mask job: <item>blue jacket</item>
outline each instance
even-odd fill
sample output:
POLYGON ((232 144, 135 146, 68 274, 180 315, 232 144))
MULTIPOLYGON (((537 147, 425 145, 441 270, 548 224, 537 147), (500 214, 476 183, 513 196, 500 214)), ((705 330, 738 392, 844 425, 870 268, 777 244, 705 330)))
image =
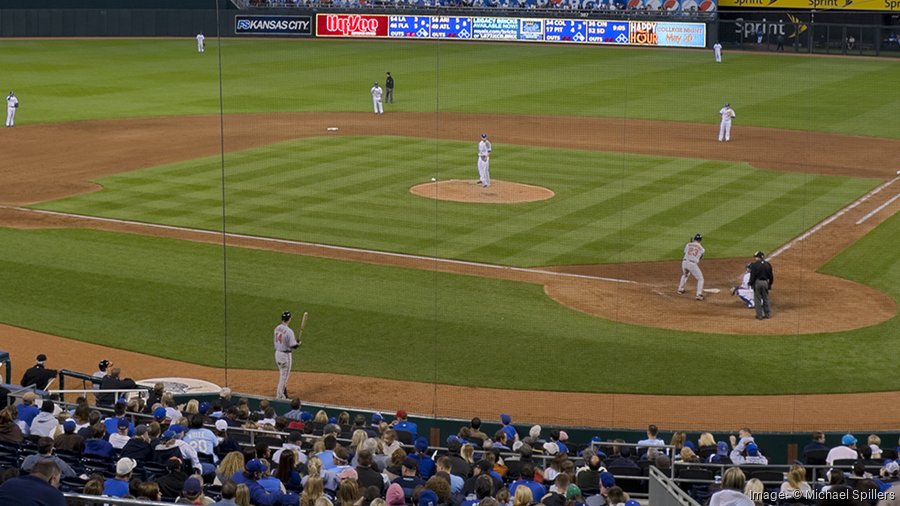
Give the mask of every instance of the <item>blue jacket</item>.
POLYGON ((44 480, 35 476, 28 475, 9 479, 0 486, 0 504, 14 504, 18 506, 66 506, 66 501, 62 493, 44 480))
POLYGON ((256 481, 249 478, 243 471, 238 471, 231 479, 237 484, 244 484, 249 488, 251 504, 255 506, 292 505, 299 505, 299 497, 294 493, 284 494, 280 492, 274 493, 270 493, 261 485, 256 481))
POLYGON ((546 493, 546 488, 539 483, 529 480, 519 479, 509 485, 509 489, 510 495, 514 497, 517 486, 525 486, 531 490, 533 498, 534 497, 542 498, 546 493))
POLYGON ((418 462, 418 473, 420 477, 426 481, 436 473, 436 463, 426 454, 420 454, 416 453, 408 456, 408 458, 412 458, 418 462))
POLYGON ((82 455, 91 455, 113 459, 116 455, 115 450, 109 442, 103 439, 92 438, 85 441, 85 448, 82 455))

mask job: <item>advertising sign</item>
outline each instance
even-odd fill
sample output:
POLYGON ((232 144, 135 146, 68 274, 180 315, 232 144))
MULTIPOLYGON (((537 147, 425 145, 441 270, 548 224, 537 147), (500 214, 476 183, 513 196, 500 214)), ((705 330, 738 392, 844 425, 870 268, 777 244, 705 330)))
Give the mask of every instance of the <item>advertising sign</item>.
POLYGON ((312 36, 312 21, 310 16, 295 16, 235 15, 235 35, 246 34, 278 35, 299 36, 312 36))
POLYGON ((900 11, 900 0, 720 0, 719 5, 725 7, 737 7, 757 9, 763 8, 821 10, 850 10, 890 11, 895 12, 900 11))
POLYGON ((472 38, 472 28, 471 19, 467 17, 457 17, 433 16, 431 22, 431 38, 449 38, 468 39, 472 38))
POLYGON ((587 42, 593 43, 610 44, 620 44, 624 45, 629 44, 629 36, 630 30, 628 21, 592 21, 587 21, 587 42))
POLYGON ((586 29, 586 22, 582 20, 562 19, 545 19, 545 40, 552 42, 575 42, 582 43, 587 40, 586 29))
POLYGON ((349 14, 320 14, 316 18, 316 36, 321 37, 387 37, 389 21, 387 15, 349 14))
POLYGON ((432 16, 390 16, 388 28, 388 36, 395 38, 431 38, 431 26, 432 16))
POLYGON ((681 47, 687 47, 702 48, 706 46, 705 25, 701 23, 685 23, 663 22, 657 22, 656 26, 657 42, 658 46, 681 47))
POLYGON ((472 17, 472 38, 477 39, 506 40, 514 41, 518 40, 519 32, 519 20, 515 18, 485 17, 472 17))

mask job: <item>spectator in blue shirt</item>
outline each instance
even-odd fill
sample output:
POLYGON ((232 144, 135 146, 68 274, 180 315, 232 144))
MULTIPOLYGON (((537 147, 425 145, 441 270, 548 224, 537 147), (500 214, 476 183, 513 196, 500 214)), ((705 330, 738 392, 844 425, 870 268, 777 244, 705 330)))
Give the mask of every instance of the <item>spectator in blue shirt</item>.
POLYGON ((34 418, 39 414, 40 410, 35 404, 37 397, 35 393, 31 392, 26 392, 22 397, 22 404, 17 406, 18 412, 18 420, 25 422, 26 427, 30 427, 31 424, 34 418))
POLYGON ((500 420, 502 425, 501 429, 507 436, 507 444, 511 445, 518 440, 518 435, 515 427, 511 425, 511 416, 505 413, 500 415, 500 420))
POLYGON ((408 432, 411 434, 413 439, 417 439, 417 425, 414 423, 407 420, 407 412, 404 410, 399 410, 396 412, 395 419, 391 425, 395 430, 400 430, 408 432))
POLYGON ((43 461, 36 464, 30 475, 13 478, 6 481, 0 486, 0 504, 14 504, 18 506, 66 506, 66 501, 63 495, 58 489, 61 478, 60 470, 53 461, 43 461))
POLYGON ((533 497, 542 498, 546 493, 546 488, 541 484, 534 481, 534 476, 535 472, 533 464, 528 463, 522 466, 521 477, 509 485, 509 491, 511 495, 515 495, 517 487, 521 485, 527 487, 531 492, 533 497))
POLYGON ((415 440, 414 446, 416 452, 408 457, 414 460, 418 463, 418 473, 421 478, 425 480, 433 476, 436 470, 436 465, 433 459, 427 454, 428 444, 427 440, 423 437, 420 437, 415 440))
POLYGON ((127 457, 119 459, 116 465, 116 476, 105 480, 103 494, 112 497, 123 497, 129 494, 129 482, 132 476, 133 471, 136 466, 136 462, 132 459, 127 457))

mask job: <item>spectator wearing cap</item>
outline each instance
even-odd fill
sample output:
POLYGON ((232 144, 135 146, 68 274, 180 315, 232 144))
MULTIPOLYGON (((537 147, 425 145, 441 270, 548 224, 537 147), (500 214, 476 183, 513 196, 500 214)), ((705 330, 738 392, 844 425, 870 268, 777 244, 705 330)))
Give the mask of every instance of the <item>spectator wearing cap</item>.
POLYGON ((875 480, 878 485, 881 492, 887 492, 893 488, 894 496, 896 498, 900 498, 900 465, 897 461, 889 460, 885 462, 885 464, 879 471, 879 477, 875 480))
MULTIPOLYGON (((211 457, 214 463, 218 463, 217 448, 219 444, 219 438, 211 431, 203 426, 203 415, 197 414, 190 417, 189 422, 189 429, 184 435, 183 440, 194 449, 197 453, 211 457)), ((212 470, 208 469, 204 471, 208 474, 212 470)))
POLYGON ((4 482, 0 487, 0 504, 7 504, 21 506, 66 506, 66 500, 63 495, 58 489, 61 477, 60 469, 52 461, 43 461, 36 464, 29 475, 15 477, 4 482))
POLYGON ((30 425, 29 434, 34 437, 50 437, 54 436, 59 425, 58 419, 54 415, 55 403, 48 399, 43 401, 40 412, 34 417, 30 425))
POLYGON ((552 430, 550 434, 550 441, 556 444, 560 453, 568 453, 568 448, 566 444, 568 440, 568 434, 564 431, 556 430, 552 430))
MULTIPOLYGON (((519 437, 517 432, 515 428, 512 424, 512 420, 510 415, 503 412, 500 416, 501 427, 499 430, 504 432, 507 437, 507 446, 511 446, 515 441, 518 441, 519 437)), ((538 498, 541 496, 537 496, 538 498)))
POLYGON ((204 469, 199 460, 198 454, 194 448, 180 439, 181 432, 183 431, 183 427, 177 425, 173 425, 161 435, 159 444, 154 449, 155 452, 165 452, 173 448, 178 448, 181 454, 181 458, 185 461, 190 462, 191 466, 199 473, 203 473, 204 469))
POLYGON ((178 409, 177 404, 174 397, 171 393, 167 393, 163 396, 162 403, 166 410, 166 416, 169 420, 174 421, 179 420, 184 417, 183 413, 178 409))
POLYGON ((721 464, 728 465, 732 464, 731 460, 729 457, 729 445, 724 441, 720 441, 716 443, 716 452, 707 459, 707 463, 721 464))
POLYGON ((387 489, 385 497, 385 501, 387 506, 405 506, 406 502, 402 487, 396 483, 392 483, 387 489))
POLYGON ((244 484, 249 489, 251 504, 258 506, 282 505, 299 504, 299 498, 294 494, 286 494, 279 492, 271 492, 265 489, 258 481, 264 476, 268 469, 268 467, 265 462, 258 459, 251 459, 245 463, 244 471, 236 473, 232 479, 237 485, 244 484))
POLYGON ((134 436, 127 441, 120 451, 120 456, 131 458, 139 462, 146 462, 153 459, 153 447, 151 443, 148 426, 142 424, 135 427, 134 436))
POLYGON ((760 453, 756 444, 757 443, 751 441, 745 445, 743 451, 740 450, 736 447, 732 449, 729 457, 734 465, 754 464, 767 465, 768 461, 766 457, 760 453))
POLYGON ((417 430, 417 425, 407 419, 407 412, 401 409, 396 412, 394 421, 391 423, 391 427, 398 431, 405 431, 411 434, 412 439, 414 440, 418 437, 417 430))
POLYGON ((46 369, 45 364, 47 357, 44 353, 37 355, 35 365, 26 370, 20 382, 23 387, 33 387, 39 390, 46 390, 51 381, 56 377, 58 371, 51 369, 46 369))
POLYGON ((196 505, 209 505, 215 503, 212 499, 203 495, 202 481, 199 477, 194 476, 187 478, 183 484, 181 493, 176 500, 176 503, 184 503, 196 505))
POLYGON ((741 452, 743 452, 746 445, 754 441, 752 433, 750 429, 746 427, 742 427, 738 432, 738 436, 730 435, 729 439, 732 449, 736 449, 741 452))
POLYGON ((852 459, 857 459, 859 456, 856 446, 857 440, 853 435, 848 433, 841 437, 841 445, 833 448, 829 451, 826 457, 826 463, 830 466, 832 466, 835 460, 852 459))
POLYGON ((527 487, 531 492, 533 497, 540 498, 546 494, 546 488, 541 484, 534 481, 535 471, 535 466, 531 463, 524 463, 521 468, 521 473, 520 477, 511 483, 508 488, 511 495, 515 495, 516 488, 521 485, 527 487))
POLYGON ((111 435, 116 434, 122 422, 126 424, 127 431, 126 436, 132 436, 134 433, 134 425, 130 417, 127 416, 127 405, 123 402, 116 402, 114 406, 114 415, 103 420, 107 433, 111 435))
POLYGON ((526 464, 533 463, 533 449, 531 445, 526 443, 517 442, 516 445, 515 455, 509 457, 504 459, 504 462, 507 467, 507 478, 516 479, 522 475, 522 467, 526 464))
POLYGON ((40 408, 35 403, 37 399, 37 395, 32 392, 26 392, 22 397, 22 404, 17 406, 18 413, 17 420, 24 422, 23 433, 27 435, 32 421, 40 412, 40 408))
POLYGON ((120 391, 137 389, 139 387, 134 380, 127 378, 121 378, 121 368, 112 367, 109 372, 101 381, 100 390, 113 390, 111 392, 96 394, 96 405, 103 407, 113 407, 118 401, 116 390, 120 391))
POLYGON ((658 437, 658 427, 654 424, 649 424, 646 433, 646 438, 637 442, 637 446, 641 447, 664 446, 666 442, 658 437))
POLYGON ((407 501, 411 501, 414 490, 418 487, 425 485, 425 480, 418 476, 418 461, 408 456, 402 464, 402 472, 401 476, 395 479, 393 483, 398 484, 401 488, 407 501))
POLYGON ((93 383, 93 389, 99 389, 103 378, 107 375, 108 369, 112 364, 108 359, 104 359, 99 361, 98 366, 98 371, 94 372, 91 376, 95 379, 93 383))
POLYGON ((115 477, 106 479, 104 482, 103 495, 114 497, 123 497, 129 494, 129 482, 136 467, 137 463, 132 459, 126 457, 118 460, 116 464, 116 473, 115 477))
POLYGON ((283 444, 281 448, 276 451, 272 458, 273 462, 281 462, 281 454, 285 451, 293 451, 297 458, 297 462, 304 465, 308 463, 308 458, 302 447, 302 442, 303 436, 301 432, 293 431, 288 434, 287 442, 283 444))
POLYGON ((238 442, 233 438, 229 436, 228 430, 229 426, 227 421, 223 419, 215 420, 214 426, 215 428, 214 432, 219 442, 217 449, 217 457, 222 458, 229 453, 235 451, 241 452, 241 448, 238 442))
POLYGON ((83 455, 112 459, 116 457, 116 451, 106 439, 106 430, 104 424, 99 422, 94 424, 90 427, 90 437, 85 440, 85 446, 83 455))
POLYGON ((131 439, 128 434, 129 428, 129 420, 124 418, 120 418, 117 425, 116 432, 110 434, 108 440, 113 447, 118 450, 121 450, 131 439))
POLYGON ((77 474, 68 464, 60 459, 57 455, 53 454, 54 444, 53 440, 49 437, 41 437, 37 442, 38 453, 29 456, 25 458, 20 467, 24 472, 31 472, 33 468, 38 462, 45 461, 51 461, 57 464, 60 470, 62 477, 66 478, 71 477, 75 477, 77 474))
POLYGON ((232 391, 229 387, 225 387, 221 389, 218 401, 223 410, 223 411, 235 405, 235 402, 232 398, 232 391))
POLYGON ((84 449, 84 438, 75 432, 77 425, 73 419, 69 418, 64 421, 62 425, 63 431, 56 436, 54 442, 54 449, 72 452, 81 455, 84 449))
POLYGON ((419 494, 418 503, 417 501, 418 506, 438 506, 439 503, 437 494, 433 491, 429 489, 425 489, 419 494))
POLYGON ((608 504, 608 498, 610 490, 611 489, 616 486, 615 479, 612 473, 605 471, 600 473, 600 490, 598 494, 586 498, 585 504, 588 506, 602 506, 608 504))
POLYGON ((463 479, 471 475, 472 473, 472 466, 461 455, 463 441, 456 436, 450 435, 447 441, 448 454, 447 456, 450 462, 451 470, 450 474, 457 476, 463 479))
POLYGON ((732 467, 725 470, 722 476, 721 490, 713 494, 709 500, 709 506, 754 506, 754 502, 747 496, 743 492, 746 482, 746 477, 741 469, 736 467, 732 467))
POLYGON ((421 478, 425 480, 433 476, 436 470, 436 465, 433 459, 427 454, 428 446, 427 440, 423 437, 418 437, 414 443, 415 452, 407 457, 416 461, 418 465, 418 473, 421 478))

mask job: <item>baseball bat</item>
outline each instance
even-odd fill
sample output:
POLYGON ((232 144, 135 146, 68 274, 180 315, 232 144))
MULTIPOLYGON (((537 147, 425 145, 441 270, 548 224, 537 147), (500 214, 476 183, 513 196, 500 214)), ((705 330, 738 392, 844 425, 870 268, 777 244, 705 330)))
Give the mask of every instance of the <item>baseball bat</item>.
POLYGON ((301 337, 305 329, 308 319, 308 312, 304 312, 301 321, 299 328, 299 336, 297 337, 301 337))

